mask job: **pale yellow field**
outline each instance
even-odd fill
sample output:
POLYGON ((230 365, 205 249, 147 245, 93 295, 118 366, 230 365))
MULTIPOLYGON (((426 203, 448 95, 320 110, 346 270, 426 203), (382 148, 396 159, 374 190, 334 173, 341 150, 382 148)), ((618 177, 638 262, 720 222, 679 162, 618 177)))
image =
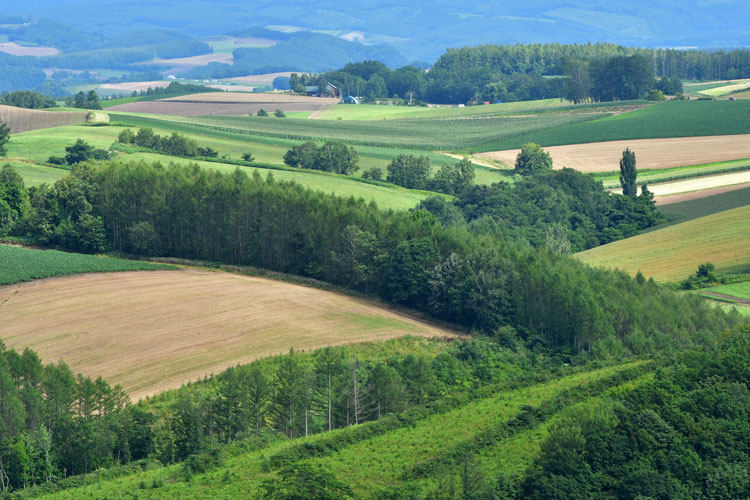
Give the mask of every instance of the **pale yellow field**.
POLYGON ((17 349, 32 348, 46 364, 63 360, 76 372, 95 377, 100 375, 113 384, 121 383, 134 400, 225 369, 230 366, 294 349, 307 350, 332 345, 392 338, 408 334, 426 336, 446 336, 455 334, 365 301, 331 292, 265 279, 218 272, 190 270, 176 270, 79 275, 0 287, 0 336, 7 346, 17 349))
POLYGON ((279 72, 275 73, 271 73, 256 75, 252 75, 241 77, 235 77, 222 80, 240 83, 245 83, 249 84, 262 83, 270 85, 276 77, 282 76, 283 77, 290 77, 293 72, 279 72))
MULTIPOLYGON (((685 193, 699 192, 705 190, 710 190, 723 187, 738 186, 750 183, 750 171, 744 171, 740 172, 730 173, 711 176, 705 176, 684 180, 669 182, 649 184, 648 188, 657 197, 668 196, 685 193)), ((622 189, 611 189, 611 191, 617 193, 622 193, 622 189)))
POLYGON ((50 56, 59 54, 60 52, 57 48, 49 47, 28 47, 22 46, 14 42, 4 42, 0 44, 0 51, 15 56, 50 56))
POLYGON ((103 84, 99 86, 99 90, 116 90, 133 92, 131 91, 144 91, 150 88, 162 88, 166 87, 171 83, 168 81, 144 81, 140 82, 110 83, 103 84))
POLYGON ((233 103, 313 103, 319 106, 336 104, 339 100, 336 98, 323 98, 303 96, 279 93, 256 93, 250 94, 246 93, 218 92, 194 94, 169 98, 162 101, 182 102, 233 103))
MULTIPOLYGON (((567 167, 587 173, 617 171, 619 167, 619 161, 625 148, 630 148, 636 155, 638 169, 660 169, 750 158, 750 134, 740 135, 708 136, 658 139, 624 140, 549 147, 542 148, 551 155, 555 170, 567 167)), ((477 155, 513 166, 520 149, 482 153, 477 155)))
POLYGON ((750 205, 689 221, 659 230, 618 241, 576 254, 579 259, 591 265, 612 268, 619 268, 634 276, 639 270, 647 277, 653 277, 656 281, 669 282, 684 279, 697 270, 698 265, 707 261, 715 264, 718 271, 730 270, 738 266, 750 263, 750 205))

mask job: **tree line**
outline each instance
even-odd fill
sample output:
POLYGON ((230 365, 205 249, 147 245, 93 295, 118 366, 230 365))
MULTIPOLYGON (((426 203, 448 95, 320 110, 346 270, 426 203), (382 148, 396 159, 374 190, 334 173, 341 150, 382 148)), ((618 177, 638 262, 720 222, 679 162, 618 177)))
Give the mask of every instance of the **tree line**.
POLYGON ((161 136, 154 133, 153 129, 146 127, 138 129, 136 134, 129 127, 122 130, 118 136, 117 142, 124 144, 130 144, 160 152, 173 156, 192 157, 205 157, 209 158, 218 156, 218 152, 211 147, 207 147, 199 146, 197 141, 174 131, 170 136, 161 136))
POLYGON ((306 85, 317 85, 324 89, 328 81, 346 93, 359 95, 374 100, 381 98, 413 98, 419 101, 443 103, 464 103, 526 100, 576 95, 575 86, 583 84, 588 89, 587 98, 602 100, 643 98, 658 83, 654 77, 661 77, 662 92, 672 95, 682 89, 675 83, 685 79, 696 80, 732 79, 750 76, 750 51, 744 49, 711 51, 633 48, 604 43, 586 44, 540 44, 486 45, 447 50, 428 71, 414 66, 407 66, 392 70, 377 61, 350 63, 339 70, 317 75, 293 75, 290 81, 291 89, 306 85), (612 74, 625 78, 625 83, 611 78, 612 74))
MULTIPOLYGON (((505 327, 513 328, 511 336, 529 344, 605 356, 623 352, 647 353, 691 343, 698 332, 706 335, 740 320, 706 305, 697 297, 676 295, 649 281, 635 280, 623 273, 593 269, 573 259, 510 241, 501 231, 478 231, 457 225, 443 226, 435 215, 425 210, 406 212, 381 211, 373 202, 324 194, 255 173, 250 177, 239 169, 228 175, 191 166, 102 162, 98 165, 80 164, 54 185, 27 189, 28 201, 9 230, 39 242, 85 252, 108 250, 133 254, 207 260, 235 265, 249 265, 317 279, 366 293, 478 332, 494 335, 505 327)), ((550 179, 570 182, 572 190, 582 182, 572 172, 550 173, 550 179)))

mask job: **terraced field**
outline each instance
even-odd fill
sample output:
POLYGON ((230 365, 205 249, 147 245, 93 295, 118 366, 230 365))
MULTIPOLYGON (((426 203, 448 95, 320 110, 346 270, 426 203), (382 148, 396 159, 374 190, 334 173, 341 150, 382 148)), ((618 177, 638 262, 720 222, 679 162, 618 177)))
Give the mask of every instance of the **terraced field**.
POLYGON ((579 259, 590 265, 611 268, 618 268, 634 276, 639 270, 646 276, 662 282, 678 281, 694 273, 700 263, 709 261, 715 264, 718 271, 730 271, 750 263, 750 205, 725 211, 598 247, 576 254, 579 259))
POLYGON ((456 334, 370 303, 335 293, 281 282, 220 272, 181 270, 79 275, 0 288, 0 322, 3 326, 3 340, 7 346, 20 350, 30 346, 48 363, 63 360, 75 371, 94 377, 101 375, 112 384, 122 384, 134 400, 146 396, 260 357, 288 352, 291 347, 301 350, 362 341, 392 338, 408 334, 426 336, 448 336, 456 334))

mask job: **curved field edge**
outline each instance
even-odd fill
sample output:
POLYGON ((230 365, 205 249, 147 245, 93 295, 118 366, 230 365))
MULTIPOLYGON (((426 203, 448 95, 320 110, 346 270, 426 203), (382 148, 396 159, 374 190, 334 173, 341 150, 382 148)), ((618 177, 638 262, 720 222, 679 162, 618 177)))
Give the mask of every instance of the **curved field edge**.
POLYGON ((45 362, 64 361, 76 372, 93 377, 102 376, 112 384, 120 384, 135 400, 224 370, 239 363, 248 363, 258 358, 285 353, 291 348, 302 350, 412 335, 430 337, 457 336, 455 332, 434 326, 368 301, 337 293, 283 282, 216 271, 182 270, 167 272, 88 274, 0 289, 0 321, 3 325, 3 342, 19 351, 31 346, 45 362))
MULTIPOLYGON (((380 420, 304 438, 274 441, 269 444, 251 441, 230 445, 227 449, 227 458, 223 466, 202 474, 195 475, 188 481, 183 480, 180 465, 151 468, 139 472, 135 466, 120 472, 121 477, 108 478, 105 473, 82 478, 85 485, 37 497, 48 499, 76 499, 129 498, 136 492, 141 499, 163 499, 168 500, 262 498, 260 487, 263 481, 276 477, 277 468, 270 464, 270 457, 288 454, 292 448, 320 449, 317 443, 324 441, 346 441, 349 434, 361 434, 363 439, 355 439, 335 454, 322 460, 336 463, 335 475, 354 487, 357 499, 374 493, 376 499, 378 485, 374 482, 362 489, 357 488, 357 478, 346 474, 352 464, 340 463, 347 468, 339 470, 335 457, 350 457, 355 447, 365 450, 365 459, 380 452, 377 448, 367 446, 369 442, 392 441, 392 434, 400 436, 421 433, 440 417, 450 419, 454 429, 471 429, 479 409, 490 415, 495 401, 507 420, 519 414, 518 409, 522 407, 521 394, 531 394, 535 400, 542 400, 608 378, 613 381, 609 390, 624 390, 643 379, 652 368, 641 361, 563 376, 547 383, 504 392, 474 401, 447 412, 414 421, 408 418, 393 430, 368 438, 368 428, 379 426, 380 420), (617 373, 631 371, 632 375, 614 383, 617 373)), ((545 434, 543 424, 517 434, 488 448, 493 456, 499 452, 495 449, 505 444, 510 445, 521 436, 534 438, 518 462, 524 464, 533 459, 545 434)), ((484 456, 480 456, 483 468, 491 467, 484 456)), ((402 481, 395 479, 394 484, 402 481)))
POLYGON ((519 134, 514 137, 472 148, 473 152, 486 152, 520 148, 525 143, 532 142, 545 146, 553 146, 622 140, 742 134, 750 133, 750 101, 741 101, 676 101, 657 104, 618 115, 601 118, 585 122, 552 128, 530 133, 519 134))
POLYGON ((52 250, 44 250, 32 249, 0 243, 0 285, 8 285, 40 279, 83 273, 97 273, 127 271, 139 271, 175 269, 169 265, 130 260, 101 256, 79 254, 52 250))
POLYGON ((718 271, 730 271, 750 262, 750 231, 748 230, 750 218, 750 205, 748 205, 692 220, 595 248, 576 254, 582 262, 595 266, 620 269, 632 275, 640 271, 647 277, 653 277, 656 281, 668 282, 683 279, 694 273, 700 263, 709 261, 715 264, 718 271))

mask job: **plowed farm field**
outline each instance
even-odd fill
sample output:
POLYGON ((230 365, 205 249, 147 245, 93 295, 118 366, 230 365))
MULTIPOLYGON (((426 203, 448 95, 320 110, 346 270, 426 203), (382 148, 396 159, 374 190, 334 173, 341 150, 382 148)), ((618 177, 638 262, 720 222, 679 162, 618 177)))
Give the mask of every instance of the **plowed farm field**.
MULTIPOLYGON (((572 168, 585 173, 606 172, 618 170, 622 151, 628 148, 635 152, 638 169, 660 169, 750 158, 750 135, 733 135, 627 140, 590 143, 547 147, 543 148, 552 156, 555 169, 572 168)), ((510 166, 514 165, 519 149, 476 154, 478 156, 502 162, 510 166)))
POLYGON ((113 273, 79 275, 0 287, 0 335, 7 346, 19 350, 30 347, 47 363, 65 361, 74 371, 90 376, 102 376, 113 384, 121 384, 135 400, 227 368, 262 357, 287 352, 291 348, 308 350, 326 346, 399 337, 407 334, 433 337, 456 335, 451 332, 362 300, 331 292, 260 278, 210 271, 180 270, 113 273))

